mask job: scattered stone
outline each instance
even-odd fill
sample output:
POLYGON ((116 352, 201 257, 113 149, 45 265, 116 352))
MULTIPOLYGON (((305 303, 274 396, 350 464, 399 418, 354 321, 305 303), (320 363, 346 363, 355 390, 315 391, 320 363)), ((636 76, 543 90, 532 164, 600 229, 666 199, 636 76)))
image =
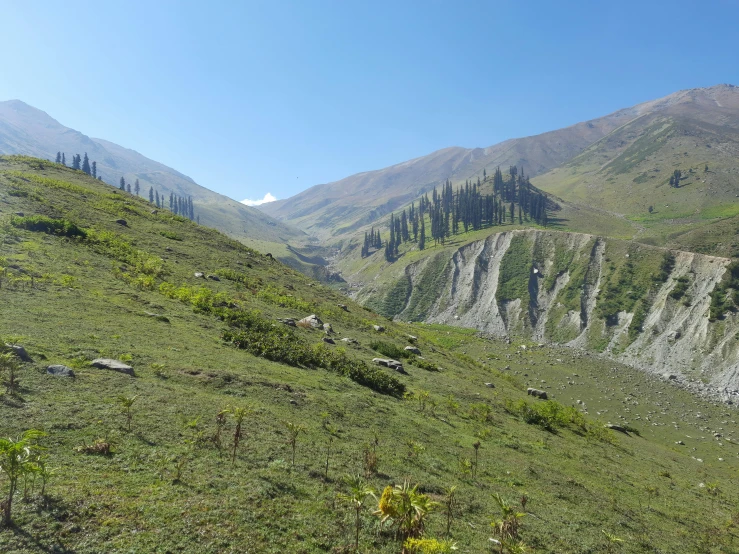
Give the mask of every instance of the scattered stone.
POLYGON ((341 309, 345 311, 345 312, 349 312, 348 306, 343 304, 338 304, 337 306, 341 309))
POLYGON ((492 383, 486 382, 485 385, 486 387, 491 388, 495 388, 495 385, 492 383))
POLYGON ((345 338, 347 337, 340 339, 341 341, 346 343, 355 345, 359 344, 357 340, 352 338, 345 338))
POLYGON ((289 401, 291 405, 298 405, 298 402, 296 400, 292 399, 289 401))
POLYGON ((681 441, 676 441, 676 444, 681 445, 685 445, 684 441, 680 440, 681 441))
POLYGON ((150 214, 156 215, 158 214, 158 210, 156 209, 154 209, 150 211, 150 214))
POLYGON ((407 335, 409 342, 414 343, 418 340, 418 337, 417 337, 413 335, 407 335))
POLYGON ((203 278, 205 277, 204 273, 200 272, 195 272, 194 275, 195 278, 203 278))
POLYGON ((114 222, 122 226, 128 226, 128 224, 126 220, 124 219, 118 219, 114 222))
POLYGON ((32 362, 32 359, 23 346, 10 344, 5 343, 5 347, 17 356, 21 361, 26 362, 32 362))
POLYGON ((296 327, 296 323, 294 319, 288 318, 284 318, 286 319, 278 319, 278 321, 284 324, 292 327, 296 327))
POLYGON ((527 388, 527 395, 533 396, 547 401, 548 397, 547 392, 533 388, 527 388))
POLYGON ((403 349, 406 351, 419 356, 421 355, 421 350, 414 346, 407 346, 403 349))
POLYGON ((385 328, 383 326, 379 325, 373 325, 373 329, 378 332, 384 332, 385 330, 385 328))
POLYGON ((211 280, 220 282, 220 278, 216 275, 208 275, 207 278, 211 280))
POLYGON ((676 380, 678 379, 677 375, 671 374, 669 375, 668 376, 668 380, 676 380))
POLYGON ((334 339, 333 339, 329 337, 323 337, 323 342, 329 344, 334 345, 335 343, 334 339))
POLYGON ((75 377, 74 371, 70 368, 66 366, 62 365, 51 365, 47 367, 47 373, 51 375, 62 377, 75 377))
POLYGON ((106 369, 123 373, 133 376, 134 372, 132 367, 120 361, 112 359, 99 358, 92 361, 91 364, 94 367, 101 369, 106 369))
POLYGON ((20 217, 24 217, 24 212, 14 212, 13 216, 14 215, 20 217))
POLYGON ((404 368, 402 363, 396 360, 390 359, 374 358, 373 362, 379 365, 393 369, 401 373, 405 373, 404 368))
POLYGON ((297 322, 297 326, 305 328, 323 328, 323 322, 314 314, 312 314, 302 319, 297 322))
POLYGON ((331 334, 333 333, 333 329, 330 323, 324 323, 323 325, 323 329, 326 334, 331 334))
POLYGON ((266 257, 272 260, 274 260, 274 258, 272 254, 270 253, 266 253, 265 256, 266 257))

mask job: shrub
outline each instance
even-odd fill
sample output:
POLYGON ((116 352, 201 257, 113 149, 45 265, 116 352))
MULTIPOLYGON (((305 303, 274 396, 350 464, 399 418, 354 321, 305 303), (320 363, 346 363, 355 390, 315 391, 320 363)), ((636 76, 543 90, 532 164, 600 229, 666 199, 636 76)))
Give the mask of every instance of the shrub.
POLYGON ((397 359, 411 357, 410 353, 402 349, 391 343, 383 341, 374 341, 369 344, 371 349, 387 357, 397 359))
POLYGON ((61 236, 85 238, 87 235, 86 231, 82 229, 75 224, 65 219, 55 219, 39 215, 22 217, 18 216, 11 216, 11 224, 16 227, 36 232, 42 232, 61 236))
POLYGON ((159 234, 162 236, 171 240, 180 241, 184 240, 176 234, 176 233, 168 231, 161 231, 159 234))

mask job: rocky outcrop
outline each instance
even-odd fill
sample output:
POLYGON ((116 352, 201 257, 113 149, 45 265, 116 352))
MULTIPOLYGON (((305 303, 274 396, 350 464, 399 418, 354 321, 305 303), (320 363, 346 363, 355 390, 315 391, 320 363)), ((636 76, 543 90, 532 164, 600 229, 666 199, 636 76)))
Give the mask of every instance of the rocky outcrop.
POLYGON ((632 366, 662 375, 674 375, 684 382, 708 383, 726 399, 739 400, 739 314, 728 312, 719 318, 709 318, 712 295, 724 278, 730 260, 688 252, 672 251, 633 242, 605 239, 591 235, 541 230, 520 230, 499 233, 461 247, 445 259, 428 258, 407 266, 405 274, 410 286, 405 305, 393 316, 402 319, 469 327, 504 337, 518 336, 595 351, 632 366))

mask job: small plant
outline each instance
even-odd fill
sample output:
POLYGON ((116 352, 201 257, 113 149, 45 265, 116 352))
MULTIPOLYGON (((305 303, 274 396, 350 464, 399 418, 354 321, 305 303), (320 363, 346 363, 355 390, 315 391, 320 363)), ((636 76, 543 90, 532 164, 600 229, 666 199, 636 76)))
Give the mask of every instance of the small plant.
POLYGON ((646 486, 645 489, 646 494, 647 492, 648 502, 648 510, 651 510, 651 503, 653 499, 659 496, 659 491, 658 487, 654 486, 646 486))
POLYGON ((239 446, 242 436, 242 427, 244 419, 251 413, 250 409, 242 407, 238 407, 229 409, 228 413, 230 413, 236 424, 234 431, 232 445, 232 464, 235 464, 237 450, 239 446))
POLYGON ((338 498, 343 501, 349 503, 355 511, 355 551, 358 552, 359 537, 361 524, 360 515, 366 500, 369 497, 376 499, 376 491, 359 476, 345 476, 344 481, 349 490, 348 493, 339 493, 338 498))
POLYGON ((457 488, 456 486, 452 486, 445 489, 443 499, 441 504, 442 504, 446 518, 446 536, 449 537, 451 533, 451 527, 458 504, 456 496, 457 488))
POLYGON ((451 394, 446 397, 445 402, 448 410, 451 414, 456 415, 459 410, 459 404, 456 400, 451 394))
POLYGON ((480 441, 476 441, 473 445, 473 446, 475 453, 475 457, 472 477, 475 478, 477 474, 478 466, 478 455, 481 444, 480 441))
POLYGON ((493 534, 498 538, 499 552, 503 554, 505 548, 510 550, 511 546, 519 544, 519 536, 521 528, 521 520, 526 514, 522 512, 517 512, 515 508, 505 501, 499 494, 495 494, 494 498, 500 509, 501 513, 500 519, 495 520, 490 524, 493 528, 493 534))
POLYGON ((450 540, 439 540, 431 538, 409 538, 403 543, 404 552, 411 554, 450 554, 457 549, 456 543, 450 540))
POLYGON ((460 472, 465 479, 472 474, 473 466, 472 462, 469 458, 463 457, 459 459, 459 466, 460 472))
POLYGON ((411 486, 406 480, 403 485, 387 486, 384 490, 379 501, 378 508, 373 514, 379 517, 382 525, 390 521, 395 528, 396 535, 400 535, 404 540, 420 537, 424 532, 426 519, 436 508, 438 504, 432 501, 429 496, 418 491, 418 485, 411 486))
POLYGON ((430 399, 430 392, 426 390, 421 390, 416 394, 416 398, 419 404, 419 410, 424 413, 426 406, 430 399))
POLYGON ((4 509, 3 523, 8 528, 12 522, 11 514, 14 495, 17 490, 19 480, 26 478, 37 470, 36 462, 38 458, 37 454, 40 449, 36 441, 46 435, 42 432, 37 430, 28 430, 16 439, 0 439, 0 473, 4 474, 8 483, 8 490, 6 498, 3 503, 4 509))
POLYGON ((288 432, 288 442, 291 447, 292 451, 292 461, 291 466, 294 467, 295 463, 295 458, 296 448, 298 436, 302 433, 306 432, 306 428, 300 424, 296 424, 289 422, 285 422, 288 432))
POLYGON ((611 534, 604 530, 601 530, 604 536, 606 541, 606 553, 610 554, 614 552, 614 548, 619 547, 624 543, 624 540, 612 534, 611 534))
POLYGON ((20 365, 17 358, 13 352, 7 352, 0 354, 0 373, 6 376, 3 382, 6 388, 6 394, 12 396, 16 395, 19 387, 18 374, 20 365))
POLYGON ((83 445, 76 447, 75 450, 81 453, 108 456, 112 455, 113 451, 113 443, 105 439, 97 438, 91 445, 87 445, 83 439, 83 445))
POLYGON ((221 454, 222 445, 221 436, 227 422, 227 416, 229 412, 227 408, 226 408, 219 411, 215 418, 216 422, 216 430, 212 438, 212 441, 218 449, 221 454))
POLYGON ((131 429, 132 417, 133 413, 132 409, 134 404, 138 397, 137 395, 130 397, 122 395, 117 398, 117 402, 126 418, 127 425, 127 429, 130 433, 131 429))
POLYGON ((410 439, 406 441, 406 445, 408 448, 408 457, 412 459, 417 459, 421 453, 425 451, 424 445, 417 441, 410 439))

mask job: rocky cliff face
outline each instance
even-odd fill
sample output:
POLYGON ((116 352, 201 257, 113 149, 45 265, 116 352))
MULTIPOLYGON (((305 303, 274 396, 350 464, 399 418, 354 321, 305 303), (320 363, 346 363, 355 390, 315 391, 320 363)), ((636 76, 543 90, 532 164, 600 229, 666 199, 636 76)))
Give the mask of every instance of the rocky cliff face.
POLYGON ((633 366, 720 391, 726 400, 739 394, 739 316, 722 306, 732 307, 732 296, 736 297, 736 282, 731 280, 730 260, 687 252, 671 251, 639 244, 581 234, 528 230, 500 233, 462 247, 451 256, 426 259, 410 266, 391 292, 397 298, 398 291, 405 292, 405 302, 395 315, 403 319, 472 327, 501 336, 514 336, 564 344, 599 352, 633 366))

